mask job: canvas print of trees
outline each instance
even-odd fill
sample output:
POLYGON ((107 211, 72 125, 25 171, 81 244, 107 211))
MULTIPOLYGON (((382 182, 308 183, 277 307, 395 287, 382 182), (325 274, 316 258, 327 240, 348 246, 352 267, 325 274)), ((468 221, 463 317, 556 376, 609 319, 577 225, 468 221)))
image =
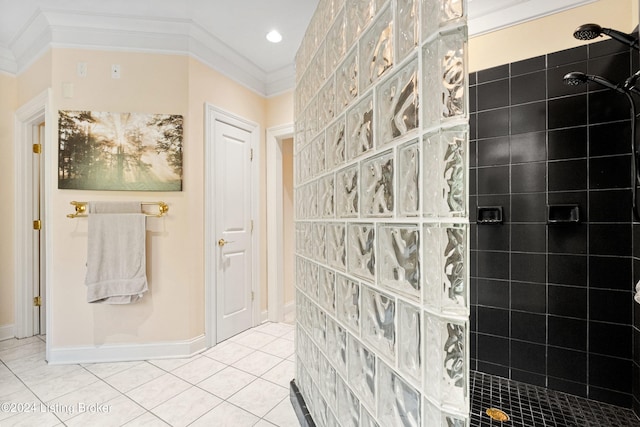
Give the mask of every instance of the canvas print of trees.
POLYGON ((149 191, 182 191, 182 165, 183 119, 182 115, 123 113, 60 110, 59 114, 58 189, 149 191))

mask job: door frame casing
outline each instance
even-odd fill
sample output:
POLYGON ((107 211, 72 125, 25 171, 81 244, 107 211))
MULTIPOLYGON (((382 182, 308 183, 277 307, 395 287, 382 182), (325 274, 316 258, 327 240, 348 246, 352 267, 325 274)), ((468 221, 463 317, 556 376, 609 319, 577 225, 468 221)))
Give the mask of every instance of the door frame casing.
MULTIPOLYGON (((52 332, 51 323, 52 306, 51 301, 51 262, 52 251, 51 242, 52 220, 49 208, 52 191, 51 181, 54 155, 51 127, 53 121, 51 107, 51 90, 47 89, 21 107, 16 111, 14 125, 14 162, 15 172, 14 195, 14 257, 15 317, 15 337, 20 338, 34 336, 33 303, 33 265, 34 261, 32 253, 33 243, 32 239, 33 227, 32 221, 33 165, 33 140, 34 126, 45 122, 45 137, 43 146, 44 178, 44 208, 41 216, 43 226, 41 232, 44 239, 44 271, 40 272, 45 282, 45 322, 47 334, 52 332)), ((46 340, 46 358, 49 358, 49 340, 46 340)))
POLYGON ((294 125, 290 123, 267 129, 266 135, 267 179, 267 278, 268 300, 268 320, 275 322, 280 322, 284 320, 284 253, 282 236, 284 231, 283 214, 283 163, 282 140, 294 137, 294 125))
POLYGON ((259 195, 259 179, 260 140, 258 124, 209 103, 205 103, 205 140, 204 153, 205 157, 204 166, 204 207, 205 211, 204 220, 205 294, 205 332, 207 347, 215 346, 217 342, 217 301, 216 288, 217 256, 216 217, 215 202, 216 198, 215 189, 215 122, 221 122, 242 129, 250 133, 250 147, 253 151, 253 160, 251 164, 251 214, 254 226, 251 238, 252 261, 252 280, 251 287, 255 297, 252 303, 252 327, 260 322, 260 261, 259 250, 260 246, 259 195))

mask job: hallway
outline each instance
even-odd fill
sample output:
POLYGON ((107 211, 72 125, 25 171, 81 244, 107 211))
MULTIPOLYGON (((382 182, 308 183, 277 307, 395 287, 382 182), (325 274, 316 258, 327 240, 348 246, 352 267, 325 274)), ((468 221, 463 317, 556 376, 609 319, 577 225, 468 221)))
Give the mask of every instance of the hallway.
POLYGON ((132 362, 50 366, 44 361, 45 347, 43 337, 34 337, 21 340, 12 339, 0 342, 0 426, 62 426, 249 426, 266 427, 299 425, 289 399, 289 383, 294 376, 294 326, 282 323, 264 323, 191 358, 141 361, 132 362))

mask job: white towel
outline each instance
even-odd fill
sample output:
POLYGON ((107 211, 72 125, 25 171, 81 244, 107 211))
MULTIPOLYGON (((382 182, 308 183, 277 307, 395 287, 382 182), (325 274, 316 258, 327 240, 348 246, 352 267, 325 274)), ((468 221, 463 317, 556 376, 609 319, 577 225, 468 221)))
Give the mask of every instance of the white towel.
POLYGON ((634 296, 634 300, 638 303, 640 303, 640 280, 636 285, 635 289, 636 291, 635 295, 634 296))
POLYGON ((147 291, 145 240, 146 236, 145 215, 141 213, 128 213, 120 214, 112 213, 110 214, 90 214, 88 220, 89 233, 88 238, 87 272, 85 282, 87 289, 87 302, 92 303, 123 304, 132 303, 141 298, 143 293, 147 291))
POLYGON ((101 202, 91 201, 87 203, 87 213, 103 214, 112 213, 141 213, 141 202, 137 201, 129 202, 124 202, 120 201, 116 202, 101 202))

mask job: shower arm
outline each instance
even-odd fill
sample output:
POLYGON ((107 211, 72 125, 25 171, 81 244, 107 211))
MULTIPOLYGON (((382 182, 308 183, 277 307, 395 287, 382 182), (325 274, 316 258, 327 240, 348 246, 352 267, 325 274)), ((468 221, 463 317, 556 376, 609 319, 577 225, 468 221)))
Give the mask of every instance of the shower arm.
MULTIPOLYGON (((640 180, 638 175, 639 165, 639 159, 640 153, 637 146, 636 137, 636 124, 637 120, 635 103, 629 90, 625 92, 630 105, 632 122, 631 120, 631 180, 632 202, 632 209, 633 215, 636 221, 640 221, 640 213, 638 205, 637 191, 638 183, 640 180)), ((640 71, 633 75, 636 76, 640 73, 640 71)))

